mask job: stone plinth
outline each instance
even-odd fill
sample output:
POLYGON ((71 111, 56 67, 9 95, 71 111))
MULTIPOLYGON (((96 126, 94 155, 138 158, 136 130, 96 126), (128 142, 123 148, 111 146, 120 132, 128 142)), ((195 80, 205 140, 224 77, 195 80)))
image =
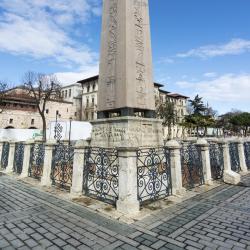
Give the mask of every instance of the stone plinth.
POLYGON ((91 142, 91 146, 106 147, 140 147, 147 146, 151 147, 163 145, 163 136, 162 121, 157 119, 144 118, 134 117, 120 117, 116 118, 102 119, 92 122, 93 127, 92 131, 91 142))

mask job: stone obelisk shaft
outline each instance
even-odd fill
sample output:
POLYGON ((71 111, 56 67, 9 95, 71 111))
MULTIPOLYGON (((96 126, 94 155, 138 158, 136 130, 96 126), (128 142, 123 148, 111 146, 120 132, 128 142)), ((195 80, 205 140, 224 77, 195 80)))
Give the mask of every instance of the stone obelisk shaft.
POLYGON ((152 71, 152 59, 149 15, 148 0, 103 0, 103 17, 102 32, 101 53, 98 98, 98 113, 101 114, 112 112, 120 111, 123 115, 131 115, 131 110, 135 111, 150 112, 155 110, 155 104, 152 71))

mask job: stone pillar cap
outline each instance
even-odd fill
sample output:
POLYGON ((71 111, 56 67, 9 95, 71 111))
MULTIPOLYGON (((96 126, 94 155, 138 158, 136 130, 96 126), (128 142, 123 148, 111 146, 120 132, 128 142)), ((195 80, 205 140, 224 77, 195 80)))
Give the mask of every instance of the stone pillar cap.
POLYGON ((78 140, 75 145, 75 148, 79 148, 88 147, 89 146, 89 142, 85 140, 78 140))
POLYGON ((169 140, 171 141, 166 141, 168 142, 164 145, 167 147, 172 148, 170 147, 176 148, 180 148, 181 147, 179 143, 175 140, 169 140))
POLYGON ((206 139, 200 138, 199 138, 196 143, 198 145, 208 145, 208 141, 206 139))

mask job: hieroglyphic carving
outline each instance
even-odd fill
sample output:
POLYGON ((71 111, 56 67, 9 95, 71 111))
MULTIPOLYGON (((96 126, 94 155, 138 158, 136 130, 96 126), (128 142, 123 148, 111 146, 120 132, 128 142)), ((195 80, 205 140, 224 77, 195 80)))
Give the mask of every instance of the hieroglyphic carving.
POLYGON ((118 25, 117 21, 118 11, 118 0, 110 0, 109 17, 109 22, 108 53, 107 58, 108 62, 107 73, 105 81, 107 87, 106 104, 107 108, 111 108, 114 107, 115 101, 115 96, 116 70, 116 66, 117 46, 117 31, 118 25))
POLYGON ((134 6, 135 28, 135 42, 136 64, 136 84, 137 104, 141 107, 142 107, 146 105, 146 95, 145 72, 146 70, 144 60, 144 52, 145 48, 144 39, 144 29, 143 24, 144 26, 142 10, 143 6, 143 1, 141 0, 134 0, 134 6))

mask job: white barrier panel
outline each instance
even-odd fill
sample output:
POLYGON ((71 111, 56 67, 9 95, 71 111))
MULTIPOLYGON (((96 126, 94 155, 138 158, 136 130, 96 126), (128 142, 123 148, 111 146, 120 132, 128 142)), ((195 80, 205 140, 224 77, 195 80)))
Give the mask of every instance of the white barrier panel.
POLYGON ((42 131, 38 129, 0 129, 0 139, 2 140, 6 140, 25 141, 33 139, 36 137, 37 137, 42 134, 42 131))

